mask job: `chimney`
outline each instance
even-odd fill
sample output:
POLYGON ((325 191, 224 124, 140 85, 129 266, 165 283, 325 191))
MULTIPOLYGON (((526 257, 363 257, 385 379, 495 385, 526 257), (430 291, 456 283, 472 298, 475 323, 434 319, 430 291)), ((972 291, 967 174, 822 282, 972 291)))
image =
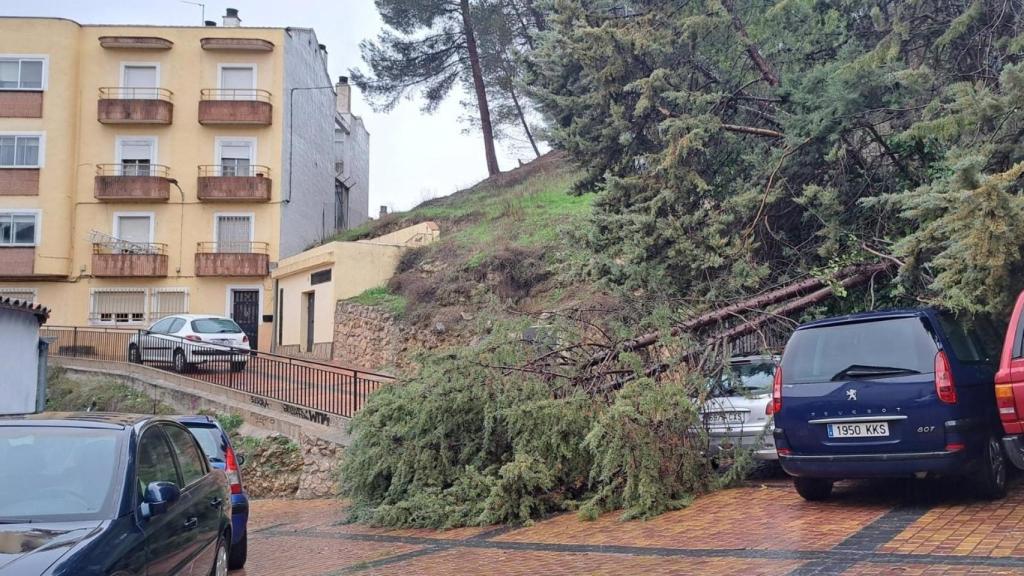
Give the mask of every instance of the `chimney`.
POLYGON ((203 24, 207 27, 216 27, 216 22, 211 20, 206 20, 203 24))
POLYGON ((385 218, 388 214, 388 208, 385 204, 380 206, 379 217, 381 218, 385 218))
POLYGON ((347 115, 351 113, 351 88, 348 82, 348 76, 339 76, 336 86, 336 108, 338 113, 347 115))
POLYGON ((234 8, 227 8, 225 16, 223 18, 223 27, 240 27, 241 20, 238 15, 238 10, 234 8))

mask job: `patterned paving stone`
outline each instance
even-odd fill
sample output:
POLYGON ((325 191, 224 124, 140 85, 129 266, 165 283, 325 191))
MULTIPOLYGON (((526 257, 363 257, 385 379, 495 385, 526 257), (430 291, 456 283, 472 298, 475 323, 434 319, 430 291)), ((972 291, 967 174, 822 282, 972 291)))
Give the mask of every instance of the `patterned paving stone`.
POLYGON ((455 549, 416 558, 358 573, 368 575, 434 575, 438 576, 475 575, 514 576, 564 574, 584 574, 594 576, 615 576, 627 574, 642 574, 646 576, 690 575, 713 576, 738 574, 763 576, 784 575, 800 565, 800 561, 784 560, 749 560, 741 561, 731 558, 666 558, 640 557, 605 554, 574 554, 496 550, 477 550, 455 549))
POLYGON ((250 535, 247 567, 242 571, 232 572, 233 576, 324 576, 384 558, 417 551, 423 547, 392 543, 374 543, 362 542, 357 545, 342 540, 287 537, 269 537, 258 533, 250 535))
POLYGON ((496 541, 523 542, 602 544, 660 547, 735 549, 824 550, 835 546, 891 509, 891 505, 874 502, 860 502, 846 497, 823 503, 806 503, 789 487, 773 488, 743 488, 718 492, 700 498, 686 509, 665 514, 648 521, 621 522, 617 514, 608 514, 593 522, 581 522, 571 513, 495 538, 496 541))
POLYGON ((978 566, 955 566, 935 564, 922 565, 904 564, 884 564, 863 562, 856 565, 843 573, 844 576, 957 576, 1024 575, 1024 569, 978 566))
POLYGON ((991 502, 969 502, 958 504, 941 504, 933 508, 886 544, 879 548, 880 552, 912 554, 963 555, 998 557, 1024 556, 1024 489, 1018 489, 1004 500, 991 502))

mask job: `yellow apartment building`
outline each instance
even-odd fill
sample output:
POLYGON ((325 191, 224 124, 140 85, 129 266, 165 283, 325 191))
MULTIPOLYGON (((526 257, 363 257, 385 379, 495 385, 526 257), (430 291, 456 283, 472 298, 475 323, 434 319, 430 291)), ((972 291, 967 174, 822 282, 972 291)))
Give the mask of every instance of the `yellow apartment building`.
POLYGON ((228 9, 223 26, 177 27, 84 25, 60 18, 0 18, 0 295, 32 300, 51 308, 50 325, 140 327, 171 313, 216 313, 234 317, 260 349, 268 349, 276 318, 271 273, 279 261, 323 240, 343 225, 356 225, 366 218, 366 205, 353 212, 347 187, 366 175, 344 170, 337 156, 340 117, 352 128, 347 81, 333 85, 327 72, 327 52, 310 29, 241 27, 237 11, 228 9))

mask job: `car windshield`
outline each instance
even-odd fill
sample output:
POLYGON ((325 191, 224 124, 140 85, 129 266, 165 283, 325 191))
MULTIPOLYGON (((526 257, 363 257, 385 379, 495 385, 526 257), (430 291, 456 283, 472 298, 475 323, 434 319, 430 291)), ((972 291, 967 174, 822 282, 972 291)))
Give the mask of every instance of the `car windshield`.
POLYGON ((122 479, 118 477, 121 466, 122 438, 118 431, 69 427, 15 426, 0 426, 0 522, 35 522, 109 519, 117 515, 113 509, 122 479))
POLYGON ((199 443, 205 455, 211 460, 223 462, 224 460, 226 451, 220 431, 217 427, 189 424, 185 424, 199 443))
POLYGON ((787 344, 782 364, 784 384, 818 383, 844 379, 866 378, 880 379, 933 372, 937 345, 923 318, 915 317, 893 318, 823 326, 795 331, 787 344))
POLYGON ((713 379, 710 383, 713 389, 724 395, 756 395, 769 392, 772 386, 775 369, 775 363, 769 359, 762 360, 733 362, 721 374, 717 380, 713 379))
POLYGON ((232 334, 243 332, 239 326, 232 320, 224 318, 205 318, 195 320, 191 323, 193 332, 200 334, 233 333, 232 334))

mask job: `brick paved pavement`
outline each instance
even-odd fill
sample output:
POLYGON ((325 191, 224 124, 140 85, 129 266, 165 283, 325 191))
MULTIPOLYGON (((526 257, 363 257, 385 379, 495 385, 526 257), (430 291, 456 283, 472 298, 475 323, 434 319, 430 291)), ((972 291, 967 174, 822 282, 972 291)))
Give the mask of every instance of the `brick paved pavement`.
POLYGON ((1016 485, 1006 500, 994 503, 976 501, 962 495, 962 488, 954 484, 851 483, 838 487, 834 500, 824 503, 803 503, 784 479, 762 485, 727 490, 699 498, 691 507, 647 521, 620 522, 614 514, 583 523, 569 513, 522 528, 469 528, 449 531, 419 530, 388 531, 343 523, 344 507, 335 501, 256 501, 251 509, 250 564, 233 576, 419 575, 638 574, 662 575, 689 574, 711 576, 733 574, 794 576, 811 575, 1024 575, 1024 485, 1016 485))

